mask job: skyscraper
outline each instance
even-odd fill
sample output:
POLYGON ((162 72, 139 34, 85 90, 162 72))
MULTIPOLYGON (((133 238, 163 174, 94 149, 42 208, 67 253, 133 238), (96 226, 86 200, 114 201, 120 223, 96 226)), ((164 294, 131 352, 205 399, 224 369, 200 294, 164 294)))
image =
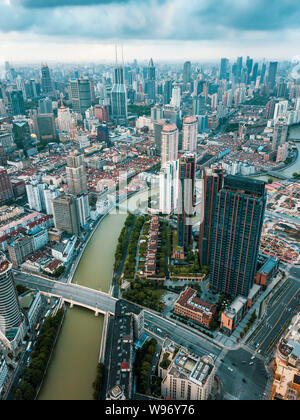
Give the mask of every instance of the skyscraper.
POLYGON ((10 200, 14 197, 12 186, 9 175, 8 175, 7 171, 3 169, 4 170, 0 170, 0 204, 10 200))
POLYGON ((258 63, 256 62, 253 67, 251 80, 253 81, 251 82, 256 82, 256 81, 258 74, 258 63))
POLYGON ((12 122, 13 126, 13 130, 14 140, 18 149, 20 149, 27 150, 30 145, 30 130, 29 126, 28 121, 25 117, 15 117, 12 122))
POLYGON ((22 320, 22 313, 19 304, 14 282, 12 271, 12 264, 6 259, 5 255, 1 251, 0 256, 0 315, 1 319, 0 324, 0 328, 4 334, 9 329, 17 327, 21 324, 22 320))
POLYGON ((49 69, 47 65, 48 64, 43 64, 41 68, 41 85, 43 94, 47 95, 48 94, 52 93, 53 89, 52 82, 49 69))
POLYGON ((276 78, 277 72, 278 62, 270 62, 269 66, 268 79, 268 84, 270 88, 270 89, 274 89, 274 88, 276 84, 276 78))
POLYGON ((274 125, 273 139, 272 142, 272 150, 277 153, 278 147, 283 145, 286 141, 288 134, 288 125, 286 122, 285 118, 278 118, 274 125))
POLYGON ((39 114, 51 114, 53 111, 52 105, 52 101, 48 98, 44 98, 44 99, 39 100, 39 114))
POLYGON ((81 77, 77 79, 71 79, 69 83, 69 92, 72 103, 72 106, 74 111, 83 115, 87 109, 91 107, 92 102, 91 95, 91 88, 90 81, 88 77, 81 77))
POLYGON ((232 297, 240 295, 244 297, 248 297, 249 292, 253 285, 255 276, 266 201, 265 183, 263 181, 255 180, 244 177, 228 175, 224 179, 224 184, 217 194, 212 223, 210 266, 210 286, 212 290, 218 293, 223 293, 232 297))
POLYGON ((181 100, 181 92, 179 84, 174 84, 172 91, 171 105, 174 107, 180 108, 181 100))
POLYGON ((72 128, 73 124, 71 114, 69 108, 65 107, 66 106, 62 106, 58 108, 57 113, 58 111, 57 124, 60 131, 70 132, 72 128))
POLYGON ((188 117, 183 120, 183 151, 188 152, 196 152, 197 148, 197 143, 198 125, 198 121, 196 117, 194 116, 190 116, 192 117, 188 117))
POLYGON ((177 217, 177 242, 178 246, 183 247, 186 251, 192 244, 192 218, 194 215, 195 193, 195 182, 196 162, 194 154, 186 154, 179 159, 178 177, 179 176, 178 194, 177 217))
POLYGON ((80 220, 77 208, 76 197, 68 195, 64 195, 56 198, 52 202, 53 208, 54 222, 56 229, 67 232, 74 235, 79 236, 80 234, 80 220))
POLYGON ((179 133, 176 124, 166 124, 163 128, 161 132, 161 163, 162 169, 167 162, 177 160, 178 156, 178 151, 179 133))
POLYGON ((9 106, 9 114, 12 116, 24 115, 25 113, 24 101, 23 94, 21 90, 15 90, 15 89, 8 92, 9 106))
POLYGON ((114 75, 114 83, 111 94, 111 102, 112 118, 118 121, 127 120, 128 115, 127 108, 127 94, 126 87, 124 81, 124 71, 123 67, 116 67, 114 75))
POLYGON ((79 195, 87 192, 87 184, 85 164, 83 155, 76 151, 75 152, 71 152, 67 158, 66 175, 67 177, 68 191, 70 194, 79 195))
POLYGON ((216 202, 217 194, 222 187, 223 183, 223 170, 216 167, 211 169, 203 168, 203 185, 201 215, 201 219, 199 237, 199 261, 202 266, 207 266, 209 265, 211 249, 211 244, 212 224, 215 207, 216 202))
POLYGON ((250 76, 252 72, 253 64, 253 59, 248 56, 246 61, 247 73, 247 82, 251 81, 250 80, 250 76))
POLYGON ((172 91, 173 81, 169 79, 168 79, 164 81, 163 92, 163 102, 165 105, 170 103, 171 97, 172 95, 172 91))
POLYGON ((184 63, 183 70, 183 81, 185 90, 187 90, 188 86, 188 85, 191 81, 191 63, 192 62, 188 61, 184 63))
POLYGON ((166 124, 166 120, 164 119, 160 119, 162 120, 156 121, 154 123, 154 134, 155 142, 156 154, 159 156, 161 156, 162 138, 162 132, 163 128, 166 124))
POLYGON ((163 168, 160 174, 160 211, 164 214, 169 214, 177 208, 178 196, 178 185, 179 175, 178 177, 179 160, 175 160, 177 161, 167 162, 164 169, 163 168))
POLYGON ((148 96, 149 100, 153 103, 155 103, 156 93, 156 83, 155 81, 156 77, 155 73, 156 73, 154 64, 152 58, 151 58, 149 62, 147 74, 147 79, 145 83, 145 92, 148 96))
POLYGON ((243 57, 238 57, 235 69, 236 69, 235 77, 235 81, 236 83, 240 83, 241 81, 241 77, 243 65, 243 57))
POLYGON ((229 76, 228 67, 229 69, 229 60, 226 58, 221 58, 220 69, 220 74, 219 79, 222 80, 228 80, 229 76))

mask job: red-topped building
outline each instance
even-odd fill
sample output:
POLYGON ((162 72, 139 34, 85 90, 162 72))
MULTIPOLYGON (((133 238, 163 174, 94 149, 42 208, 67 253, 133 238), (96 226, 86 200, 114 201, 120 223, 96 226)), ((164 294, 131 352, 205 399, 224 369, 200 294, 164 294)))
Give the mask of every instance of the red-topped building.
POLYGON ((208 328, 216 313, 217 309, 215 305, 204 301, 197 297, 197 291, 189 287, 187 287, 180 295, 174 305, 174 312, 182 316, 188 317, 193 320, 208 328))

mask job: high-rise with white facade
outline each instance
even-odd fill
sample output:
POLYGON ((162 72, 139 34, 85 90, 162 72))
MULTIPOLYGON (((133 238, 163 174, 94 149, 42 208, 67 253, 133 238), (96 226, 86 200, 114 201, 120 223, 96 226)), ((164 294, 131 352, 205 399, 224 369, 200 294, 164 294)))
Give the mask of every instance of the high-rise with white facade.
POLYGON ((163 169, 168 161, 173 161, 177 160, 178 156, 179 134, 178 128, 177 128, 176 124, 166 124, 163 128, 161 132, 161 165, 163 169))
POLYGON ((57 111, 58 114, 57 119, 57 125, 59 130, 62 131, 66 132, 70 132, 73 126, 73 124, 71 114, 69 108, 62 106, 63 107, 59 107, 57 111))
POLYGON ((174 84, 172 91, 171 105, 174 107, 180 108, 181 100, 181 93, 180 86, 178 84, 174 84))
POLYGON ((160 212, 164 214, 169 214, 176 209, 178 197, 178 173, 179 161, 177 160, 175 161, 171 161, 166 163, 165 168, 161 171, 160 176, 160 212))
POLYGON ((12 264, 7 260, 6 256, 2 253, 0 253, 0 330, 4 333, 12 328, 19 327, 22 321, 22 314, 18 300, 17 293, 15 288, 13 276, 12 271, 12 264))
POLYGON ((190 116, 192 117, 188 117, 183 120, 183 150, 187 152, 195 152, 197 149, 197 141, 198 125, 198 121, 196 117, 194 116, 190 116))

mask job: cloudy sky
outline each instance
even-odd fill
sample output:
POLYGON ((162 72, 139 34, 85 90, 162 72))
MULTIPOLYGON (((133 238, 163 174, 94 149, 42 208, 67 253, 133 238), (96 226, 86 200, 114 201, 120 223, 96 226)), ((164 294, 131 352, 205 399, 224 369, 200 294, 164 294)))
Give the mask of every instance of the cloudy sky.
POLYGON ((156 60, 165 60, 180 61, 188 59, 199 61, 219 59, 221 56, 234 57, 238 55, 249 55, 260 58, 289 59, 300 55, 300 0, 0 0, 0 61, 8 60, 13 62, 34 61, 109 61, 114 59, 114 43, 123 43, 125 60, 146 59, 151 56, 156 60))

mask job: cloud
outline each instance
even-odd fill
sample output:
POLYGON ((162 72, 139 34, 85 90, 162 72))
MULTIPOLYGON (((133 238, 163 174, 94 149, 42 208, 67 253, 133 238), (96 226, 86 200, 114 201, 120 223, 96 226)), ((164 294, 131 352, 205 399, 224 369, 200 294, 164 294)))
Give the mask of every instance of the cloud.
POLYGON ((63 7, 82 6, 105 5, 115 3, 123 4, 129 2, 129 0, 18 0, 21 6, 32 9, 37 8, 48 8, 63 7))
POLYGON ((246 0, 72 0, 6 0, 0 0, 0 31, 4 32, 31 33, 37 35, 43 35, 53 39, 81 39, 101 41, 116 39, 131 40, 223 40, 239 42, 249 39, 253 42, 268 42, 279 38, 284 39, 286 32, 299 28, 300 14, 300 5, 299 0, 246 0))

